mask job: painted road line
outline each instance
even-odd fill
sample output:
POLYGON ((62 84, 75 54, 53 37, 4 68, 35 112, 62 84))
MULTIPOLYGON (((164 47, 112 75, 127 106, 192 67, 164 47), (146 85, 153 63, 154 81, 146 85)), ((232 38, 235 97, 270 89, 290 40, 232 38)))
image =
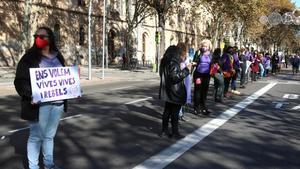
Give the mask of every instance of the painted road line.
POLYGON ((80 117, 82 116, 82 114, 78 114, 76 115, 67 117, 60 119, 60 121, 67 120, 80 117))
POLYGON ((24 130, 28 129, 30 127, 24 127, 26 128, 22 128, 9 131, 8 133, 13 133, 24 130))
POLYGON ((293 107, 292 110, 296 110, 300 109, 300 105, 293 107))
POLYGON ((286 94, 282 97, 288 99, 298 99, 299 97, 299 95, 293 94, 286 94))
POLYGON ((132 88, 134 86, 125 86, 127 87, 123 87, 115 88, 111 89, 111 91, 120 90, 132 88))
POLYGON ((148 97, 146 98, 137 100, 126 103, 125 104, 125 105, 137 103, 143 101, 148 100, 154 98, 152 97, 148 97))
POLYGON ((192 133, 188 135, 184 138, 178 141, 174 144, 157 154, 151 157, 147 160, 132 169, 161 169, 165 167, 183 154, 197 144, 207 136, 211 134, 215 130, 219 128, 243 109, 254 102, 257 99, 269 90, 274 87, 277 83, 271 83, 269 84, 253 94, 234 106, 234 107, 227 110, 214 119, 210 121, 192 133))
MULTIPOLYGON (((70 119, 77 118, 82 116, 82 114, 78 114, 76 115, 67 117, 60 119, 60 121, 69 120, 70 119)), ((24 130, 29 129, 29 127, 26 127, 22 128, 9 131, 7 132, 11 134, 14 133, 24 130)), ((5 139, 7 137, 5 135, 1 137, 1 140, 5 139)))
POLYGON ((271 80, 268 80, 264 81, 258 81, 255 83, 264 83, 262 84, 268 83, 272 83, 276 82, 278 84, 295 85, 296 85, 300 84, 300 82, 294 81, 285 81, 271 80))

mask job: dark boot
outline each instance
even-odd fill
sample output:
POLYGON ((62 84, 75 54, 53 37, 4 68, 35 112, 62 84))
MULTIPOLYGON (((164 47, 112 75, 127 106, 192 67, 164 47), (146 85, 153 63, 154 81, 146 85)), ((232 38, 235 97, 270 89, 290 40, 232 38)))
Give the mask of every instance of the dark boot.
POLYGON ((209 115, 211 112, 206 108, 205 107, 202 111, 202 114, 205 115, 209 115))
POLYGON ((160 137, 166 136, 170 137, 170 134, 168 130, 166 128, 165 130, 163 129, 159 134, 160 137))

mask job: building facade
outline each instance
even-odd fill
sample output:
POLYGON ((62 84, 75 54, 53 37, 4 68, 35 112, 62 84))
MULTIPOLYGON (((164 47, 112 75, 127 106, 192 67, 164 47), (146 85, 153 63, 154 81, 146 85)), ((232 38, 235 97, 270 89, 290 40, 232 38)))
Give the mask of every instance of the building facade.
MULTIPOLYGON (((73 64, 79 57, 81 64, 87 64, 88 56, 88 29, 89 21, 88 19, 89 5, 92 4, 91 26, 92 42, 92 65, 100 65, 102 62, 102 48, 103 44, 102 40, 103 28, 103 0, 93 0, 91 4, 89 0, 2 0, 0 3, 0 66, 15 66, 20 58, 24 53, 33 43, 33 36, 37 28, 41 26, 49 26, 54 32, 59 46, 69 65, 73 64)), ((179 6, 175 12, 166 20, 165 35, 165 47, 176 44, 179 42, 186 42, 190 48, 196 49, 200 41, 207 36, 206 31, 210 17, 203 7, 203 15, 201 19, 194 17, 190 11, 192 7, 187 3, 182 2, 177 4, 179 6)), ((125 46, 125 37, 124 33, 127 27, 126 18, 126 4, 125 0, 107 0, 107 9, 106 36, 105 49, 108 63, 114 63, 118 62, 127 49, 125 46)), ((132 35, 134 39, 131 44, 133 51, 131 57, 135 57, 140 61, 144 59, 148 64, 154 63, 157 56, 157 47, 155 37, 158 30, 158 20, 156 14, 147 18, 134 30, 132 35)), ((130 11, 135 8, 129 8, 130 11)))

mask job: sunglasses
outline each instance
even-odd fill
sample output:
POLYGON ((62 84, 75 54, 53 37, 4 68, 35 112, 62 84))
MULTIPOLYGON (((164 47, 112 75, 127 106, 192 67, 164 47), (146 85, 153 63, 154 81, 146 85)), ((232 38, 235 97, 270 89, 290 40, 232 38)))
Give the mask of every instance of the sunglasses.
POLYGON ((38 38, 44 39, 50 37, 47 35, 34 35, 34 38, 40 37, 38 38))

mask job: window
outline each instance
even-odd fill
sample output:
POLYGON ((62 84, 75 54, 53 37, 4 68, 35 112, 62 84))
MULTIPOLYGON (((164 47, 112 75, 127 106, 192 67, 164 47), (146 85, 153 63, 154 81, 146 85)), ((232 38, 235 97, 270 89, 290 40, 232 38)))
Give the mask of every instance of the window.
POLYGON ((81 25, 79 29, 79 45, 82 46, 84 45, 84 38, 85 32, 84 31, 84 27, 81 25))
POLYGON ((145 59, 146 51, 146 33, 143 33, 142 38, 142 46, 143 56, 145 59))
POLYGON ((78 6, 85 6, 85 0, 78 0, 78 6))

